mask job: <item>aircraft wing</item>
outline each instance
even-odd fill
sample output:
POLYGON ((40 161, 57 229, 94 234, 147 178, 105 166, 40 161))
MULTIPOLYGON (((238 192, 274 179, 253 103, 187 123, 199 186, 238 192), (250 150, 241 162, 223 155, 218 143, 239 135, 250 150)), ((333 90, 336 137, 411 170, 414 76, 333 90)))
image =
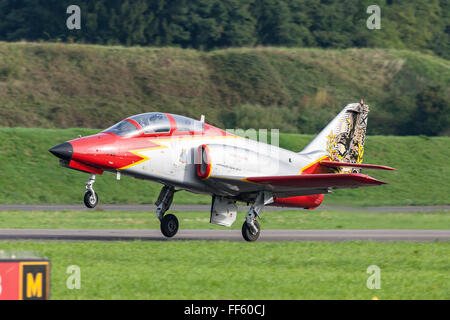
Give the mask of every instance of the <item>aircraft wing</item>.
POLYGON ((306 174, 283 176, 240 177, 214 176, 210 176, 208 180, 216 185, 216 187, 221 187, 241 193, 250 193, 264 190, 273 192, 277 196, 282 197, 302 195, 319 194, 328 193, 332 189, 354 188, 361 187, 381 185, 386 183, 366 175, 357 173, 343 173, 339 174, 335 173, 325 174, 306 174))
POLYGON ((259 177, 251 177, 245 178, 245 180, 254 183, 273 186, 271 187, 288 187, 301 189, 320 188, 352 188, 385 184, 385 182, 383 182, 366 175, 355 173, 349 174, 306 174, 285 176, 259 177))

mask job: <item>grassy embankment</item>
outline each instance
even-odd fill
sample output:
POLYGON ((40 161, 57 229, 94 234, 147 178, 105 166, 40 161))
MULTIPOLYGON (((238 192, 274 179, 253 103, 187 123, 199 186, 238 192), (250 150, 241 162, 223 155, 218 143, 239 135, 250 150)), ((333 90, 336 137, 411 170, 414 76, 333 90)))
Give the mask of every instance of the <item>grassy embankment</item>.
POLYGON ((346 104, 364 98, 371 108, 368 134, 386 134, 406 123, 415 108, 415 97, 428 86, 441 86, 443 98, 450 100, 450 65, 448 60, 407 50, 363 49, 330 50, 299 48, 238 48, 206 52, 173 48, 147 48, 45 43, 0 43, 0 125, 9 127, 82 128, 104 128, 132 114, 151 111, 162 111, 182 114, 197 118, 204 114, 210 123, 223 127, 281 128, 282 132, 316 133, 346 104), (401 111, 396 101, 403 102, 401 111), (412 99, 410 103, 404 103, 405 98, 412 99))

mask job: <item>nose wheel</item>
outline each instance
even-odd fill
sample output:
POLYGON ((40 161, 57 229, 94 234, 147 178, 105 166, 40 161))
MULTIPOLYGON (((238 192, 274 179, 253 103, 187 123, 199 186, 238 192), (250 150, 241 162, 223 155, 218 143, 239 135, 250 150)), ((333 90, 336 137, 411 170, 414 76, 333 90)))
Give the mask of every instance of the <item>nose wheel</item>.
POLYGON ((84 203, 86 207, 90 208, 94 208, 98 203, 98 197, 96 192, 87 191, 84 196, 84 203))
POLYGON ((95 192, 93 188, 93 184, 95 183, 95 176, 93 173, 85 186, 84 205, 88 208, 95 208, 98 203, 98 196, 96 192, 95 192))

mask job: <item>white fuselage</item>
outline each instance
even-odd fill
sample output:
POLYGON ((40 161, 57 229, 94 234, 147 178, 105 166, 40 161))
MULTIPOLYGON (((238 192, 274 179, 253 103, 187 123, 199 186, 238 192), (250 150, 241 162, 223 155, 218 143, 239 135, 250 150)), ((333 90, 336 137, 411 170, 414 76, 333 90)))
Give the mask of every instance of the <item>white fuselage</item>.
POLYGON ((216 190, 197 175, 196 164, 201 161, 197 155, 200 145, 208 145, 210 152, 211 173, 216 176, 233 176, 240 178, 262 176, 271 176, 294 175, 300 174, 302 169, 313 161, 320 158, 321 154, 302 155, 279 147, 233 135, 221 136, 173 136, 161 138, 149 139, 158 147, 144 148, 132 151, 145 159, 133 166, 122 170, 123 174, 171 185, 183 189, 198 193, 214 194, 216 190))

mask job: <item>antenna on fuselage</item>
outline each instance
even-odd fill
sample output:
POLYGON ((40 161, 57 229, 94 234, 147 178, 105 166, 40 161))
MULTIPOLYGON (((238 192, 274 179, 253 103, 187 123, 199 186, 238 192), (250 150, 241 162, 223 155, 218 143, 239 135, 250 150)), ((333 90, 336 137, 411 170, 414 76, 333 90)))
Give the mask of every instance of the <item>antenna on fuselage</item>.
POLYGON ((205 121, 205 115, 201 115, 200 122, 204 123, 205 121))

